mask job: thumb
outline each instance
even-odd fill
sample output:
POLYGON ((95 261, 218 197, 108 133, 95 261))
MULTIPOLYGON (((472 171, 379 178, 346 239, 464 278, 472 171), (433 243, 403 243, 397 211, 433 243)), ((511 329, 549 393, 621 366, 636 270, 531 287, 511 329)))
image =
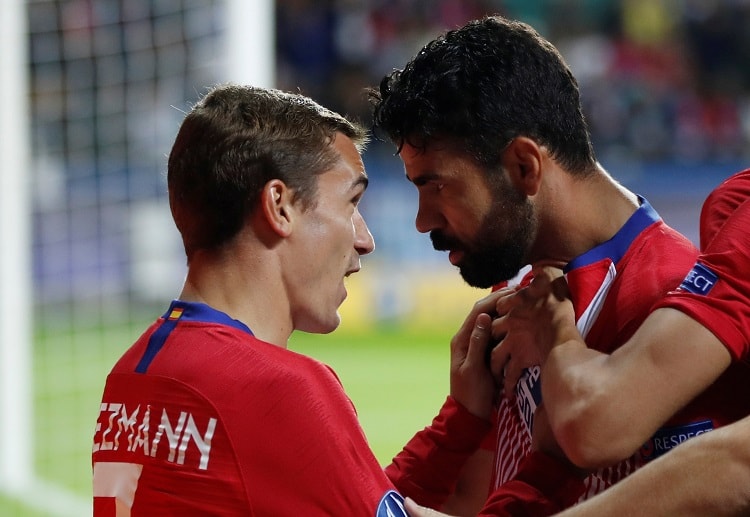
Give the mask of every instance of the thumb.
POLYGON ((408 497, 406 497, 404 503, 405 508, 407 511, 410 517, 427 517, 431 514, 428 513, 430 510, 419 505, 415 501, 408 497))
POLYGON ((466 355, 466 362, 470 364, 480 364, 485 362, 488 356, 488 350, 489 340, 491 336, 490 332, 492 323, 491 317, 486 312, 478 315, 475 321, 475 325, 470 337, 468 348, 466 355))

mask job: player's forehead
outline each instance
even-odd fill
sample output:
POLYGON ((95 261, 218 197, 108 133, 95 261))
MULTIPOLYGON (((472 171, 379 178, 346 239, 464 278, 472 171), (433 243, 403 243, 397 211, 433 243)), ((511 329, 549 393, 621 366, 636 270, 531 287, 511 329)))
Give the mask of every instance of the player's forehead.
POLYGON ((337 158, 329 169, 319 176, 319 187, 330 189, 340 192, 351 192, 362 191, 367 188, 369 181, 361 155, 352 140, 345 135, 338 133, 331 145, 337 158))
POLYGON ((366 176, 365 168, 360 150, 357 147, 352 139, 342 133, 336 133, 331 145, 340 158, 360 174, 366 176))
POLYGON ((400 152, 400 156, 404 165, 406 178, 413 183, 418 184, 433 180, 445 180, 462 177, 460 172, 469 168, 474 169, 478 167, 468 152, 454 145, 439 141, 426 146, 416 146, 405 142, 400 152))

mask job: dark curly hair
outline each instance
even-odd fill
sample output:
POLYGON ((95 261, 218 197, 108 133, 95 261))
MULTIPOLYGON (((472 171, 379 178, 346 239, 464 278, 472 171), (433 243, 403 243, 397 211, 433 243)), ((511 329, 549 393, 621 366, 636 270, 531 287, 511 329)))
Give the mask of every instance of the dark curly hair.
POLYGON ((436 138, 460 145, 483 167, 496 168, 502 152, 515 137, 526 136, 545 146, 556 160, 571 173, 585 174, 594 169, 596 160, 587 126, 582 112, 577 82, 557 49, 527 24, 493 16, 473 21, 458 29, 449 31, 429 43, 401 70, 396 70, 383 78, 379 88, 369 92, 373 110, 373 128, 376 134, 385 134, 400 150, 405 142, 423 150, 436 138))

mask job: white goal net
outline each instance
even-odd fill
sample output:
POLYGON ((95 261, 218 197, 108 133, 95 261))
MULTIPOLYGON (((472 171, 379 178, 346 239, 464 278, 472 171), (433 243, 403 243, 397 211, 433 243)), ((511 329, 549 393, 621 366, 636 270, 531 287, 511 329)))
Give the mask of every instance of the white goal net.
POLYGON ((178 292, 183 277, 182 250, 166 205, 166 157, 184 113, 208 86, 228 79, 271 85, 271 1, 176 0, 2 0, 2 71, 1 75, 11 104, 2 116, 3 192, 0 204, 2 341, 0 399, 0 515, 85 515, 91 513, 91 441, 104 379, 112 363, 168 299, 178 292))

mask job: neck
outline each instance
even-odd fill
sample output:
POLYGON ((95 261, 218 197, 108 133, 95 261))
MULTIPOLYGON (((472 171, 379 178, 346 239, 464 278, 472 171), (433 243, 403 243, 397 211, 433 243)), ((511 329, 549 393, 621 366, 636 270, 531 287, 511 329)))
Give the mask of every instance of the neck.
POLYGON ((285 297, 268 295, 283 292, 274 280, 275 276, 268 271, 259 271, 272 269, 274 262, 257 257, 238 260, 235 251, 231 255, 231 259, 227 258, 228 254, 223 253, 199 251, 192 255, 188 268, 188 272, 179 299, 184 301, 204 303, 242 322, 250 328, 255 336, 262 340, 286 348, 292 329, 291 319, 285 297))
POLYGON ((556 175, 541 195, 547 197, 541 205, 550 208, 540 215, 538 246, 534 255, 534 262, 546 261, 563 264, 610 239, 616 234, 639 207, 637 196, 614 180, 603 168, 598 167, 594 175, 586 178, 577 178, 561 171, 556 175))

